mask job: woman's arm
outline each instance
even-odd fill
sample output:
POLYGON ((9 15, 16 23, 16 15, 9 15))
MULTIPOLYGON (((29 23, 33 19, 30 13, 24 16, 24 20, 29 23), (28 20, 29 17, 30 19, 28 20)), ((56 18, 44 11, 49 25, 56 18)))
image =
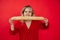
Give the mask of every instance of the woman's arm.
POLYGON ((14 35, 19 31, 17 23, 19 22, 17 21, 16 21, 9 19, 10 27, 9 31, 10 33, 10 34, 14 35))
POLYGON ((43 17, 39 17, 33 16, 32 17, 28 16, 14 16, 16 17, 11 17, 10 20, 44 20, 44 18, 43 17))
POLYGON ((45 19, 41 21, 41 28, 43 29, 47 29, 49 27, 49 23, 47 18, 43 18, 45 19))
POLYGON ((10 19, 12 18, 9 19, 10 27, 9 31, 11 35, 14 35, 15 34, 15 30, 13 20, 10 19))
POLYGON ((14 31, 14 25, 13 20, 9 19, 9 20, 11 31, 14 31))

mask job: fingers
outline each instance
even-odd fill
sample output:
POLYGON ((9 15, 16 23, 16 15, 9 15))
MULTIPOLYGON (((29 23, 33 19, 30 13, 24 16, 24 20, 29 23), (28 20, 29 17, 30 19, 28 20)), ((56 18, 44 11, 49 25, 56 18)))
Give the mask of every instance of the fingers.
POLYGON ((43 20, 45 21, 45 25, 48 26, 48 19, 46 18, 43 20))
POLYGON ((11 30, 14 31, 14 25, 11 25, 11 30))
POLYGON ((13 20, 9 19, 9 23, 12 24, 13 24, 13 20))
POLYGON ((46 17, 44 20, 47 24, 48 20, 46 17))

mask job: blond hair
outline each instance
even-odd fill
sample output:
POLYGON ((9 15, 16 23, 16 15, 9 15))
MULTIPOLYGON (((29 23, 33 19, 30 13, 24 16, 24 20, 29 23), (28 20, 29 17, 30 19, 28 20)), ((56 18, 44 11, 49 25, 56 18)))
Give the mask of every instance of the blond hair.
POLYGON ((26 8, 31 8, 32 10, 32 15, 30 16, 33 16, 34 12, 31 6, 29 5, 25 6, 22 10, 22 13, 24 17, 24 12, 26 8))

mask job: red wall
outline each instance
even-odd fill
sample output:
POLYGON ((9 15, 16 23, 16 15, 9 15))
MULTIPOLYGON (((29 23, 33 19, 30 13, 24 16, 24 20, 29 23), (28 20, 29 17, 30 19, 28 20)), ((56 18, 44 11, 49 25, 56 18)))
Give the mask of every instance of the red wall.
POLYGON ((8 19, 13 16, 21 15, 21 10, 24 6, 29 4, 30 5, 33 7, 34 11, 37 16, 43 16, 48 18, 49 20, 49 24, 50 22, 49 28, 45 30, 40 30, 39 33, 39 40, 60 40, 60 24, 59 26, 60 22, 60 11, 59 13, 60 9, 60 5, 58 4, 60 4, 60 0, 0 0, 0 40, 19 40, 19 35, 18 34, 14 36, 10 35, 9 32, 9 26, 10 28, 9 24, 8 19))

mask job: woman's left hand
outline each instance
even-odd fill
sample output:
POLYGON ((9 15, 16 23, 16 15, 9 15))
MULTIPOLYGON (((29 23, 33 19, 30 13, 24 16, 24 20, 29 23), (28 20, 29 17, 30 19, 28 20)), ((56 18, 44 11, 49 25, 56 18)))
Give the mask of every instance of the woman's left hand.
POLYGON ((46 17, 44 20, 46 26, 48 26, 48 19, 46 17))

